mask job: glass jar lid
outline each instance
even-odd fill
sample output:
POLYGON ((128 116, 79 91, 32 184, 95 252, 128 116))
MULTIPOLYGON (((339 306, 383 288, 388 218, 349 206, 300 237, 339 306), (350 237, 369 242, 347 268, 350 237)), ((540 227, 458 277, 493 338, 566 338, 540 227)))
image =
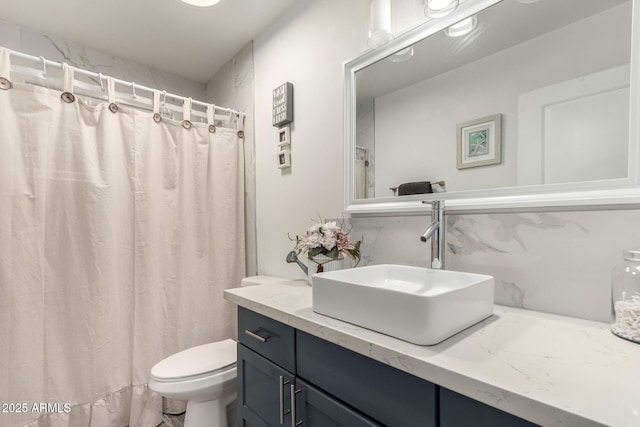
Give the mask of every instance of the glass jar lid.
POLYGON ((640 249, 630 249, 632 250, 627 250, 623 251, 623 258, 627 260, 640 261, 640 249))

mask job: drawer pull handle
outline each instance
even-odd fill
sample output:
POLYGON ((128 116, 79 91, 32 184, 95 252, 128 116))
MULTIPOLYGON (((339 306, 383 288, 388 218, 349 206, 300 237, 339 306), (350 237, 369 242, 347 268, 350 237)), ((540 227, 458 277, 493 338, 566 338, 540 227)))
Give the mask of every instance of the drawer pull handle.
POLYGON ((290 388, 291 402, 291 426, 294 427, 298 426, 304 423, 302 422, 304 421, 296 421, 296 394, 302 392, 302 389, 298 390, 295 390, 295 385, 291 384, 290 388))
POLYGON ((289 380, 285 381, 283 376, 279 376, 279 406, 280 424, 283 425, 284 423, 284 418, 287 413, 288 415, 290 411, 284 412, 284 387, 285 385, 290 383, 290 381, 289 380))
POLYGON ((245 330, 245 334, 262 342, 266 342, 271 336, 268 335, 264 337, 257 334, 257 332, 261 329, 259 329, 255 331, 245 330))

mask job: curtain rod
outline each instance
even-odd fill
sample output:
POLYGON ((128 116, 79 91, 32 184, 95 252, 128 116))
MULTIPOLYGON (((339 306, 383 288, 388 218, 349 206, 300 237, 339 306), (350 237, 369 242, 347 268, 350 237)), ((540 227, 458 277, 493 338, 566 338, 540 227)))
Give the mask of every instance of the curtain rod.
MULTIPOLYGON (((64 64, 43 58, 42 57, 38 57, 20 52, 9 50, 10 54, 15 57, 41 63, 44 66, 53 66, 62 69, 64 64)), ((112 78, 114 82, 122 85, 131 87, 134 91, 138 89, 152 93, 156 90, 145 86, 115 78, 112 78)), ((76 73, 92 78, 96 78, 101 82, 107 78, 104 74, 98 73, 75 67, 73 67, 76 73)), ((230 108, 220 107, 216 105, 214 109, 242 116, 246 116, 245 113, 230 108)), ((161 92, 164 97, 172 98, 179 101, 184 101, 190 98, 162 91, 161 92)), ((195 100, 192 100, 192 105, 197 105, 205 108, 213 104, 195 100)))

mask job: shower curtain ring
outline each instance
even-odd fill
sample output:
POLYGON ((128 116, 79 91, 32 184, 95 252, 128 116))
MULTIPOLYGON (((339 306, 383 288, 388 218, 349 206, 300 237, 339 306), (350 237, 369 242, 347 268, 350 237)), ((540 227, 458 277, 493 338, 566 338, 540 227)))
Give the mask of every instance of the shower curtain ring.
POLYGON ((101 89, 102 92, 106 91, 105 90, 103 81, 104 77, 102 73, 99 73, 98 76, 99 82, 101 89))
POLYGON ((164 107, 165 106, 167 93, 166 90, 163 90, 162 93, 163 96, 161 104, 164 107))
POLYGON ((191 129, 192 125, 191 118, 192 98, 188 97, 190 98, 185 99, 183 105, 183 114, 184 120, 182 121, 182 125, 186 130, 191 129))
POLYGON ((136 86, 135 82, 132 82, 132 90, 133 98, 136 99, 137 99, 138 95, 137 97, 136 90, 136 86))
POLYGON ((12 84, 11 81, 6 78, 2 77, 0 77, 0 89, 4 90, 8 90, 12 88, 12 84))
POLYGON ((216 133, 215 118, 216 105, 214 104, 212 104, 211 113, 211 122, 208 127, 209 132, 212 133, 216 133))
POLYGON ((72 92, 73 90, 73 68, 66 63, 62 63, 62 67, 64 75, 63 82, 63 88, 64 92, 61 95, 61 99, 66 103, 72 103, 75 101, 75 97, 72 92))
POLYGON ((46 77, 47 75, 46 63, 46 59, 42 56, 39 57, 42 63, 42 73, 43 77, 46 77))

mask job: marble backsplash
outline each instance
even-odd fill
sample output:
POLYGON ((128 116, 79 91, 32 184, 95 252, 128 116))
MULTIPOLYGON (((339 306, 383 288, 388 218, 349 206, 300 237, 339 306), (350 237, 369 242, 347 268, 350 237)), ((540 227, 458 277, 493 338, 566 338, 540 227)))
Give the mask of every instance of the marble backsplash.
POLYGON ((155 69, 140 63, 86 47, 74 42, 62 39, 0 20, 0 46, 17 51, 59 62, 65 62, 76 67, 102 73, 110 76, 153 88, 200 100, 205 99, 205 84, 197 83, 170 73, 155 69))
MULTIPOLYGON (((446 216, 446 269, 489 274, 495 277, 495 302, 499 304, 605 322, 610 322, 610 298, 611 272, 614 266, 621 261, 623 249, 640 248, 640 210, 619 210, 597 211, 580 211, 517 213, 457 214, 446 216)), ((429 223, 429 216, 406 216, 402 217, 369 217, 351 218, 353 238, 364 238, 362 249, 362 264, 394 263, 427 267, 430 255, 430 245, 419 242, 419 237, 429 223)))

